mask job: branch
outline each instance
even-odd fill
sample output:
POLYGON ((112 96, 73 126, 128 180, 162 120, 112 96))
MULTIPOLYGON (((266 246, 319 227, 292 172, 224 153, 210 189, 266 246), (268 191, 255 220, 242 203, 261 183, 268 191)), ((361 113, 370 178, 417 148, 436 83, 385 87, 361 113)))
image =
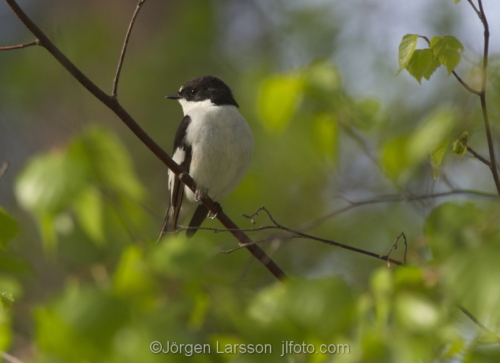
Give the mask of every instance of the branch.
POLYGON ((119 79, 126 51, 131 33, 137 17, 142 6, 146 0, 139 0, 130 22, 125 38, 119 60, 113 84, 111 96, 117 98, 117 91, 119 79))
MULTIPOLYGON (((458 75, 455 71, 452 71, 452 73, 459 82, 469 92, 479 96, 481 92, 476 90, 471 87, 464 81, 458 75)), ((430 47, 430 41, 428 37, 427 36, 423 36, 419 35, 418 36, 426 41, 429 47, 430 47)))
POLYGON ((24 362, 19 359, 6 352, 0 352, 1 357, 7 362, 12 363, 22 363, 24 362))
POLYGON ((497 194, 493 194, 472 190, 453 190, 448 192, 435 193, 422 195, 401 195, 397 194, 389 195, 384 195, 369 199, 357 201, 348 201, 349 205, 324 215, 302 226, 301 229, 308 229, 316 227, 328 219, 329 219, 343 213, 360 206, 383 203, 387 203, 407 201, 414 201, 423 200, 446 197, 457 195, 467 195, 490 198, 498 198, 497 194))
MULTIPOLYGON (((366 205, 385 203, 409 201, 424 200, 445 197, 456 195, 468 195, 480 197, 497 199, 498 195, 472 190, 451 190, 453 191, 421 195, 384 195, 369 199, 358 201, 348 201, 349 205, 322 216, 299 227, 300 230, 308 230, 319 225, 328 219, 336 216, 358 207, 366 205)), ((288 238, 303 238, 316 239, 316 237, 310 238, 311 236, 282 226, 275 221, 263 206, 251 216, 243 215, 245 217, 250 219, 252 223, 256 222, 251 218, 257 214, 261 209, 266 211, 274 225, 268 225, 251 228, 241 229, 237 231, 246 232, 254 232, 271 229, 279 229, 287 231, 295 235, 285 237, 288 238)), ((211 231, 215 233, 228 232, 234 232, 236 230, 207 227, 200 227, 180 226, 174 233, 181 231, 194 229, 211 231)), ((406 245, 406 236, 402 232, 398 237, 386 256, 382 256, 384 260, 396 246, 399 238, 403 237, 406 245)), ((272 240, 281 237, 273 236, 252 243, 258 244, 272 240)), ((231 253, 246 246, 239 245, 241 247, 220 252, 224 253, 231 253)), ((328 244, 337 245, 334 241, 319 239, 321 241, 328 244)), ((339 243, 337 247, 352 249, 351 247, 339 243)), ((369 251, 370 256, 380 258, 380 255, 372 254, 369 251)), ((406 263, 406 249, 405 254, 403 263, 406 263)))
POLYGON ((477 159, 486 165, 491 168, 491 163, 485 158, 479 154, 471 148, 468 145, 467 147, 467 151, 468 151, 477 159))
POLYGON ((478 326, 490 337, 498 343, 500 343, 500 337, 498 336, 477 319, 473 314, 464 307, 461 305, 456 306, 470 319, 478 326))
MULTIPOLYGON (((387 255, 381 255, 368 251, 347 245, 338 242, 317 237, 294 230, 279 224, 273 217, 266 207, 262 206, 255 212, 251 215, 242 215, 249 219, 254 223, 253 217, 258 216, 260 211, 264 211, 273 224, 274 225, 254 228, 248 230, 253 231, 268 229, 277 229, 285 231, 291 234, 295 237, 316 240, 324 243, 346 249, 366 255, 392 263, 398 265, 402 265, 402 262, 389 258, 389 255, 392 250, 396 248, 395 246, 401 235, 397 237, 395 242, 387 255)), ((230 253, 248 246, 244 245, 228 251, 220 251, 223 253, 230 253)), ((233 232, 235 231, 229 230, 217 229, 213 232, 233 232)), ((252 242, 252 245, 263 242, 266 240, 256 242, 252 242)), ((195 227, 198 229, 208 229, 201 227, 195 227)))
POLYGON ((39 45, 39 43, 38 39, 33 41, 17 45, 12 46, 8 46, 0 47, 0 51, 5 50, 13 50, 20 49, 31 46, 35 45, 39 45))
POLYGON ((0 180, 3 177, 10 165, 8 161, 4 161, 1 167, 0 168, 0 180))
POLYGON ((471 0, 467 0, 476 13, 480 20, 483 21, 483 19, 480 12, 475 5, 471 0))
MULTIPOLYGON (((482 0, 478 0, 479 8, 479 15, 484 27, 484 45, 483 54, 482 75, 481 90, 479 95, 480 99, 488 145, 489 154, 491 162, 490 167, 498 194, 500 195, 500 180, 497 168, 496 158, 494 148, 487 107, 486 97, 487 75, 488 62, 489 44, 489 35, 490 37, 489 27, 482 3, 482 0)), ((473 5, 473 3, 469 0, 469 2, 473 7, 476 12, 478 11, 473 5)))
MULTIPOLYGON (((403 237, 404 244, 405 250, 404 248, 403 260, 403 264, 406 264, 407 252, 408 247, 407 243, 406 234, 405 236, 404 232, 401 232, 396 238, 393 244, 386 255, 384 256, 387 258, 388 258, 393 250, 397 249, 398 243, 400 238, 403 237)), ((389 260, 388 263, 389 265, 389 260)))
POLYGON ((461 85, 465 87, 467 91, 476 95, 480 95, 480 91, 475 90, 462 80, 455 71, 452 71, 452 73, 459 82, 461 85))
MULTIPOLYGON (((125 124, 142 142, 147 147, 178 177, 182 177, 182 181, 195 193, 196 187, 194 180, 188 175, 184 171, 137 123, 120 104, 116 98, 108 95, 95 84, 72 63, 32 21, 20 7, 15 0, 5 0, 16 15, 26 27, 39 40, 39 44, 47 50, 73 77, 93 95, 118 116, 125 124)), ((265 253, 260 247, 252 244, 252 240, 242 232, 238 230, 236 225, 220 208, 213 200, 207 196, 201 198, 201 202, 207 207, 210 212, 217 215, 217 219, 228 229, 234 230, 232 233, 239 242, 240 245, 247 245, 247 250, 257 259, 277 278, 281 280, 286 277, 285 273, 265 253)))

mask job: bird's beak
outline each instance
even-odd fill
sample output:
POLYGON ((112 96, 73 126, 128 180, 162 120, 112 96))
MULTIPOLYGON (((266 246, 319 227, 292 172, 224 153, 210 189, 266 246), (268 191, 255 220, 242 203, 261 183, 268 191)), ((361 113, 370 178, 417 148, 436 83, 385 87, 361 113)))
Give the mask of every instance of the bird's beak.
POLYGON ((182 96, 181 96, 177 93, 169 95, 168 94, 165 98, 171 99, 173 100, 177 100, 182 98, 182 96))

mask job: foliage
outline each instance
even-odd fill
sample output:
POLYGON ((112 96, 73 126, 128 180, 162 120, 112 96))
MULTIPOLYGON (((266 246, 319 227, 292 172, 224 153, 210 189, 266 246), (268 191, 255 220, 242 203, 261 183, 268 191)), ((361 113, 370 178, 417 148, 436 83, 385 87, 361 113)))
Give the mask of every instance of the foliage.
MULTIPOLYGON (((12 113, 22 115, 8 127, 18 131, 26 124, 37 140, 36 151, 0 185, 0 190, 16 196, 0 208, 0 348, 27 362, 333 362, 498 362, 499 299, 500 209, 488 168, 470 156, 471 146, 487 154, 480 104, 466 97, 459 83, 449 85, 441 78, 457 70, 465 47, 452 35, 427 38, 414 34, 403 35, 398 54, 399 75, 404 69, 419 82, 433 78, 443 86, 431 100, 418 102, 401 90, 391 104, 381 94, 402 82, 404 76, 388 78, 379 95, 365 96, 351 91, 345 71, 326 54, 324 40, 287 38, 291 34, 313 34, 315 19, 331 18, 325 10, 281 4, 277 23, 258 22, 263 52, 250 67, 231 64, 220 40, 232 36, 231 20, 234 15, 231 5, 199 1, 145 5, 133 34, 121 79, 119 100, 159 143, 172 141, 180 114, 179 104, 162 103, 161 95, 170 93, 191 76, 206 73, 216 74, 229 83, 254 133, 257 145, 252 170, 235 193, 221 203, 229 216, 243 228, 256 227, 239 214, 250 214, 263 203, 282 225, 383 255, 403 230, 409 241, 400 241, 390 258, 409 261, 403 267, 310 240, 298 240, 273 229, 248 234, 256 240, 270 239, 261 245, 291 277, 281 284, 241 249, 225 255, 219 252, 237 247, 230 234, 200 231, 189 241, 183 233, 167 236, 155 243, 166 202, 166 169, 92 98, 68 86, 68 77, 34 47, 17 51, 11 58, 0 59, 6 97, 0 98, 0 115, 8 104, 12 113), (295 67, 283 67, 279 61, 289 56, 289 44, 320 50, 295 67), (469 311, 496 335, 486 332, 460 311, 469 311), (293 33, 284 26, 284 18, 293 19, 293 33), (428 48, 416 49, 419 38, 428 41, 428 48), (153 33, 140 21, 151 22, 153 33), (442 64, 448 72, 435 72, 442 64)), ((103 3, 91 3, 59 20, 61 29, 70 29, 58 42, 83 71, 99 82, 112 77, 116 50, 108 45, 122 42, 117 17, 108 17, 103 3)), ((498 68, 491 61, 491 116, 499 115, 498 68)), ((263 216, 254 218, 257 226, 269 224, 263 216)), ((426 93, 430 82, 412 92, 426 93)), ((206 221, 204 227, 220 227, 216 221, 206 221)), ((452 33, 447 29, 439 29, 438 34, 452 33)))

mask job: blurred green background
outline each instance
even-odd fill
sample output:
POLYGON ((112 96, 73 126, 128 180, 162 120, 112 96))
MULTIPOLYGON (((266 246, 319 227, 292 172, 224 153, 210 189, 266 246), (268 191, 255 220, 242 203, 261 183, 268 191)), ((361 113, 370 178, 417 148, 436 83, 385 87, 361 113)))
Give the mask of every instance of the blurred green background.
MULTIPOLYGON (((479 100, 467 92, 441 67, 430 80, 419 84, 404 71, 396 78, 398 46, 404 34, 454 35, 466 46, 457 72, 474 87, 478 87, 482 34, 481 22, 466 1, 419 2, 258 0, 148 1, 144 4, 131 37, 118 92, 120 102, 136 120, 167 152, 171 151, 174 133, 182 116, 181 106, 164 98, 189 79, 204 74, 216 75, 230 86, 257 140, 252 169, 236 192, 221 203, 226 213, 243 229, 255 226, 240 214, 250 214, 264 204, 282 225, 384 255, 402 230, 408 239, 408 266, 395 268, 372 258, 310 240, 291 238, 275 230, 250 233, 253 240, 269 239, 261 245, 292 279, 283 286, 243 249, 225 255, 219 252, 238 246, 229 234, 200 231, 189 241, 182 233, 155 244, 168 200, 166 167, 110 112, 73 79, 44 49, 38 47, 0 52, 0 166, 7 160, 10 167, 0 180, 0 302, 0 347, 5 361, 42 362, 432 362, 498 362, 499 347, 456 308, 460 303, 494 331, 499 329, 499 209, 490 170, 469 154, 455 157, 449 144, 467 130, 471 147, 484 156, 488 156, 479 100), (296 354, 280 357, 283 341, 310 344, 349 344, 349 354, 296 354), (210 344, 212 354, 152 354, 150 343, 210 344), (273 354, 216 354, 216 344, 272 344, 273 354), (355 203, 389 195, 401 195, 401 200, 353 207, 344 213, 334 213, 355 203), (444 142, 447 148, 441 163, 430 165, 429 147, 444 142), (475 190, 488 195, 456 194, 442 199, 429 195, 458 190, 475 190)), ((21 6, 65 54, 104 91, 110 92, 120 50, 136 1, 45 1, 20 1, 21 6)), ((495 141, 499 146, 500 86, 498 50, 500 5, 492 0, 484 1, 492 32, 488 101, 495 141)), ((0 4, 0 45, 14 45, 33 39, 2 0, 0 4)), ((403 260, 403 244, 391 256, 403 260)), ((255 225, 270 224, 262 212, 255 225)), ((205 222, 204 226, 219 227, 217 220, 205 222)))

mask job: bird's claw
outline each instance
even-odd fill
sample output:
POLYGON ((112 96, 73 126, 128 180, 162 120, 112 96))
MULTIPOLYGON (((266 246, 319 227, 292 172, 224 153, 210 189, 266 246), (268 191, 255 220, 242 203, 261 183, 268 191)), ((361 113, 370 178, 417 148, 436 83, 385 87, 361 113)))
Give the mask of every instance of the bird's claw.
POLYGON ((221 210, 222 212, 222 208, 218 202, 213 203, 215 204, 217 210, 214 215, 209 211, 207 216, 208 218, 213 220, 213 219, 217 218, 217 217, 221 210))

